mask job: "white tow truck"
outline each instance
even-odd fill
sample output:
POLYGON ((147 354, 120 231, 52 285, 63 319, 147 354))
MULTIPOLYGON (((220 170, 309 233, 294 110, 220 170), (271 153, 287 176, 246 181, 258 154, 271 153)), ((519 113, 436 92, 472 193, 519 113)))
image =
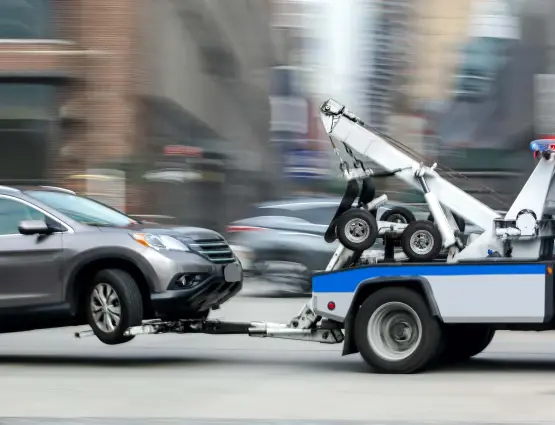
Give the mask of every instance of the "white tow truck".
POLYGON ((554 307, 553 254, 555 222, 546 212, 545 207, 555 168, 555 142, 539 140, 530 144, 538 165, 504 217, 440 176, 434 164, 426 166, 408 153, 405 147, 367 127, 361 120, 336 101, 330 99, 321 106, 321 118, 334 148, 342 142, 353 160, 351 165, 340 156, 341 170, 348 183, 347 191, 327 235, 330 239, 339 238, 341 243, 324 272, 312 276, 313 295, 297 316, 285 323, 250 322, 236 323, 214 320, 152 321, 127 329, 127 335, 175 333, 241 334, 257 337, 268 337, 309 341, 332 344, 343 343, 343 355, 359 352, 374 371, 382 373, 413 373, 439 365, 466 359, 484 351, 498 329, 539 331, 555 329, 554 307), (415 188, 422 190, 434 221, 419 220, 403 225, 396 224, 389 229, 378 228, 370 211, 388 198, 383 195, 375 200, 367 195, 373 172, 361 166, 355 155, 362 155, 415 188), (471 238, 460 232, 454 214, 484 229, 483 234, 471 238), (378 236, 386 241, 385 253, 377 257, 361 257, 361 253, 372 245, 378 236), (399 253, 391 247, 400 241, 404 253, 399 253), (353 196, 359 196, 359 207, 353 207, 353 196), (439 251, 448 252, 447 258, 438 259, 439 251), (362 181, 362 193, 358 191, 358 181, 362 181))

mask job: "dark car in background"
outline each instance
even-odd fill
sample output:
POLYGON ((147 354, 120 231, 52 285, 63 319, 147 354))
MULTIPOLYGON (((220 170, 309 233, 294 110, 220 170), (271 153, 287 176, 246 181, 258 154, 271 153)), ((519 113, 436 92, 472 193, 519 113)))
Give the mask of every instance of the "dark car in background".
MULTIPOLYGON (((235 253, 240 259, 246 273, 278 288, 282 291, 300 293, 307 293, 311 291, 310 275, 314 271, 324 270, 337 247, 339 242, 325 243, 324 234, 334 215, 341 199, 337 198, 300 198, 292 200, 269 202, 255 205, 249 217, 232 222, 227 229, 227 238, 235 253)), ((390 201, 378 208, 377 215, 378 220, 395 207, 403 207, 409 209, 417 219, 426 219, 429 213, 421 204, 409 205, 390 201)), ((379 239, 372 249, 382 249, 379 239)), ((397 221, 394 216, 390 216, 389 221, 397 221)))

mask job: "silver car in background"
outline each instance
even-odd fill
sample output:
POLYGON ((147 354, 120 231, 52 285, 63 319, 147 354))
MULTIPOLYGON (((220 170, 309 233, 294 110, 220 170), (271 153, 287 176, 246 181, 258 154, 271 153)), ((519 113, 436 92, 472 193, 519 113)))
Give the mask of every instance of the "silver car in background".
MULTIPOLYGON (((227 229, 227 238, 233 250, 242 263, 245 273, 257 279, 260 283, 277 289, 281 292, 311 293, 310 277, 312 272, 325 269, 339 242, 325 243, 324 236, 342 198, 303 198, 271 202, 255 205, 250 217, 232 222, 227 229)), ((414 214, 417 219, 427 219, 429 212, 420 205, 410 205, 390 201, 378 208, 376 217, 385 221, 401 221, 402 217, 395 214, 398 208, 405 208, 414 214)), ((379 239, 372 249, 383 249, 379 239)))

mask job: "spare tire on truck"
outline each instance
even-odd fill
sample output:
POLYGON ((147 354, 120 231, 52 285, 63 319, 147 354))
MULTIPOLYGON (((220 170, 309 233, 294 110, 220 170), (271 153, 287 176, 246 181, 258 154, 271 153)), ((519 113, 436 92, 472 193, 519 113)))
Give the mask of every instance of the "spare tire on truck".
POLYGON ((405 223, 407 224, 416 221, 416 217, 410 210, 404 207, 396 206, 384 212, 380 217, 380 221, 387 221, 397 223, 405 223))
POLYGON ((378 234, 378 228, 376 218, 369 212, 363 209, 353 208, 342 214, 337 220, 337 225, 336 229, 338 239, 346 248, 355 252, 361 252, 371 247, 376 241, 378 234))

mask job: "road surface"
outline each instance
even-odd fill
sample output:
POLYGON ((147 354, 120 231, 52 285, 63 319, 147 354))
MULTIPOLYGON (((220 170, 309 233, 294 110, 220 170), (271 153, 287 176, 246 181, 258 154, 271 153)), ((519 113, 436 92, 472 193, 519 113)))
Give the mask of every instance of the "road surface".
MULTIPOLYGON (((196 421, 155 421, 151 423, 210 424, 236 423, 251 424, 322 423, 345 424, 347 419, 370 425, 384 424, 415 425, 428 420, 466 424, 479 422, 500 423, 529 423, 555 420, 555 335, 548 333, 501 333, 495 339, 487 353, 464 365, 431 373, 407 376, 387 376, 370 374, 358 355, 340 357, 340 347, 290 341, 251 338, 239 336, 179 335, 140 336, 128 344, 112 347, 103 345, 94 338, 72 339, 72 328, 0 336, 0 416, 37 418, 32 421, 0 420, 0 425, 15 424, 26 425, 52 423, 39 418, 93 418, 82 423, 91 424, 144 424, 148 418, 196 418, 196 421), (120 418, 116 422, 97 418, 120 418), (145 418, 125 422, 123 418, 145 418), (306 422, 287 422, 293 418, 306 422)), ((297 314, 303 300, 240 297, 226 305, 216 316, 236 320, 283 320, 297 314)))

